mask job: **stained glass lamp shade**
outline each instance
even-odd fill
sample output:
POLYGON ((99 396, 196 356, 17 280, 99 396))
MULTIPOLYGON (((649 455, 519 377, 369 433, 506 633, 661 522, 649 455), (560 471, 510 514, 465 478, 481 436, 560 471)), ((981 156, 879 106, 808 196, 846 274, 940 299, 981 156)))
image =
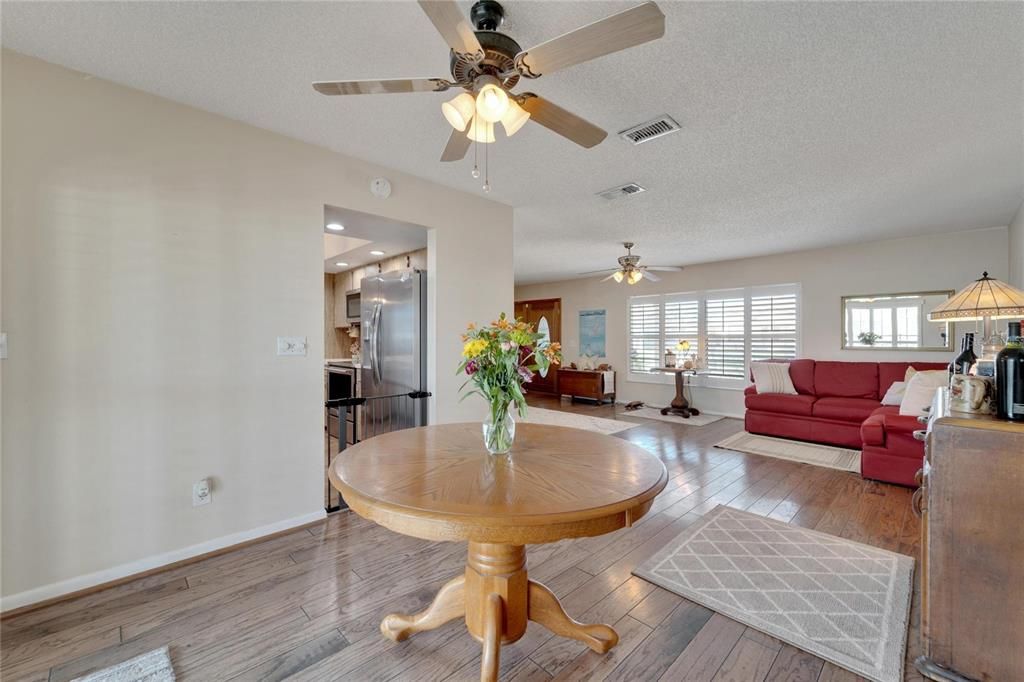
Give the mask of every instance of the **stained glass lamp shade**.
POLYGON ((1018 289, 991 277, 985 272, 982 277, 969 285, 930 312, 927 318, 931 321, 970 321, 982 319, 1016 319, 1024 317, 1024 292, 1018 289))

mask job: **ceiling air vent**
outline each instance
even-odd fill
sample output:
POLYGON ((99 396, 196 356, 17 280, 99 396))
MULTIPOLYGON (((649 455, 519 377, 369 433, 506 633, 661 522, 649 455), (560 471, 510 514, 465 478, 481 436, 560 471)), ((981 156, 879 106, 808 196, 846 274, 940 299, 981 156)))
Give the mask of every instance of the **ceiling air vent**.
POLYGON ((607 200, 612 200, 640 193, 647 191, 645 187, 633 182, 611 188, 605 190, 597 193, 597 195, 607 200))
POLYGON ((618 133, 620 137, 634 145, 638 145, 645 142, 679 131, 681 129, 678 123, 666 114, 652 120, 629 128, 618 133))

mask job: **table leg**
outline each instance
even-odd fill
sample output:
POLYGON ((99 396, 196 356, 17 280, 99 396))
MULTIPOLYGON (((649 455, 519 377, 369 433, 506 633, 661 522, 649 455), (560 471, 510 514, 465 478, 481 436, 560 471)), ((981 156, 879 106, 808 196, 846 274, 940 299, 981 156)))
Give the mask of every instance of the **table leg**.
POLYGON ((414 615, 390 614, 383 619, 380 626, 381 633, 394 641, 402 641, 412 634, 423 631, 434 629, 458 617, 463 617, 466 612, 464 593, 465 576, 459 576, 447 582, 439 591, 429 607, 414 615))
POLYGON ((685 396, 685 380, 684 376, 680 371, 675 373, 675 388, 676 394, 669 406, 661 410, 661 414, 664 415, 671 413, 679 415, 685 418, 698 414, 698 411, 690 408, 689 402, 685 396))
POLYGON ((494 682, 498 677, 501 645, 517 641, 525 633, 528 620, 533 620, 557 635, 579 640, 598 653, 605 653, 619 642, 616 632, 608 625, 579 623, 568 616, 555 595, 543 584, 527 579, 525 546, 469 542, 466 573, 446 583, 428 608, 415 615, 390 614, 381 622, 381 631, 387 637, 399 641, 417 632, 436 628, 463 614, 469 633, 482 644, 481 677, 482 682, 494 682))

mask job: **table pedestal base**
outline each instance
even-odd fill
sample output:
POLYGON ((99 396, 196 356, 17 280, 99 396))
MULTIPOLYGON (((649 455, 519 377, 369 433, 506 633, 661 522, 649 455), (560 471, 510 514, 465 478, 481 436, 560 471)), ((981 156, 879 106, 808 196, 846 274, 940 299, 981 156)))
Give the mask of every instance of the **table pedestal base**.
POLYGON ((566 614, 556 596, 543 584, 527 579, 525 546, 470 542, 465 574, 452 579, 442 587, 429 607, 414 615, 390 614, 381 622, 381 632, 390 639, 400 641, 417 632, 433 629, 463 615, 470 634, 482 643, 481 681, 497 681, 501 644, 515 642, 524 635, 528 620, 538 622, 556 635, 579 640, 598 653, 605 653, 618 643, 618 635, 610 626, 601 624, 584 625, 574 620, 566 614))
POLYGON ((669 406, 664 408, 660 411, 662 415, 675 414, 687 419, 691 416, 696 416, 700 414, 699 410, 691 407, 689 402, 685 396, 685 380, 682 372, 675 372, 675 384, 676 394, 669 406))

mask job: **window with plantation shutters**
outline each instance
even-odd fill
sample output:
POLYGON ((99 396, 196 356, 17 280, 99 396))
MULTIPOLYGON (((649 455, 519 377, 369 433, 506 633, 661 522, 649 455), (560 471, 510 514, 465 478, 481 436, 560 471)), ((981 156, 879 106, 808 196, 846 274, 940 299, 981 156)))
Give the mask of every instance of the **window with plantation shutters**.
MULTIPOLYGON (((800 288, 798 283, 723 290, 633 297, 629 299, 629 355, 628 370, 632 381, 670 382, 671 377, 650 370, 664 365, 666 351, 672 351, 679 361, 695 361, 702 387, 735 388, 746 382, 751 362, 773 359, 795 359, 800 353, 800 288)), ((919 331, 910 320, 912 314, 901 311, 898 326, 905 338, 912 339, 919 331)))
POLYGON ((797 296, 794 292, 753 294, 750 300, 750 361, 762 361, 772 359, 795 359, 797 355, 797 296))
POLYGON ((662 303, 660 295, 652 297, 638 297, 630 300, 629 309, 629 373, 649 373, 652 368, 663 364, 661 359, 662 331, 662 303))
POLYGON ((673 295, 666 297, 664 305, 665 350, 672 350, 678 355, 686 355, 695 356, 699 351, 699 299, 695 297, 683 298, 673 295), (683 350, 678 347, 683 342, 689 343, 689 350, 683 350))
POLYGON ((731 294, 727 296, 709 295, 705 303, 706 365, 705 372, 711 376, 742 378, 746 375, 746 303, 745 296, 731 294))

